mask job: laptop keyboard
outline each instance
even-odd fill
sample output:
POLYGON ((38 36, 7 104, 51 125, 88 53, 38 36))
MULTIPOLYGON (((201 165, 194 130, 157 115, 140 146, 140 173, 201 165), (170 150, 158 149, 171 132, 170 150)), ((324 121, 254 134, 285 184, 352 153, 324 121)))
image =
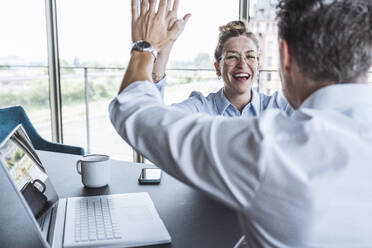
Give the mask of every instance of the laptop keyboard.
POLYGON ((115 222, 113 216, 114 208, 112 200, 108 198, 102 197, 103 198, 86 199, 82 199, 76 202, 75 213, 75 242, 82 242, 106 240, 121 239, 121 234, 119 224, 115 222))

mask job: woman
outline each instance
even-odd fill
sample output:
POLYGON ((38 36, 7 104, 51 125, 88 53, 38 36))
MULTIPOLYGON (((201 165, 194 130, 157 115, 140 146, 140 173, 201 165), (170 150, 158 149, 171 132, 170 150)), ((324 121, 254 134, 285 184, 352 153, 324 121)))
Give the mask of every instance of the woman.
MULTIPOLYGON (((218 43, 214 55, 215 61, 214 65, 218 78, 222 78, 224 82, 224 87, 217 92, 204 97, 202 93, 193 91, 187 100, 171 105, 190 113, 201 112, 213 115, 234 116, 257 116, 263 111, 268 108, 277 108, 282 110, 289 114, 293 111, 284 96, 279 92, 269 96, 259 93, 252 89, 253 83, 258 75, 258 69, 259 61, 258 57, 259 51, 259 42, 255 35, 249 31, 248 26, 245 22, 239 21, 233 21, 219 28, 220 31, 218 43)), ((160 52, 153 68, 153 79, 160 91, 163 92, 165 83, 165 70, 171 48, 171 45, 160 52)))

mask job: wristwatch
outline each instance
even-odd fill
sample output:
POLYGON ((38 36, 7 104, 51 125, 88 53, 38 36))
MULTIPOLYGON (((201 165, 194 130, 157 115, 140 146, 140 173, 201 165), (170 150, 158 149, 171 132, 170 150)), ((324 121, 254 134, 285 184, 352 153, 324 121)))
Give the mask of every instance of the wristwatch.
POLYGON ((151 52, 155 58, 156 60, 158 52, 156 50, 149 42, 143 40, 139 40, 135 42, 134 42, 132 46, 131 52, 134 51, 147 52, 151 52))

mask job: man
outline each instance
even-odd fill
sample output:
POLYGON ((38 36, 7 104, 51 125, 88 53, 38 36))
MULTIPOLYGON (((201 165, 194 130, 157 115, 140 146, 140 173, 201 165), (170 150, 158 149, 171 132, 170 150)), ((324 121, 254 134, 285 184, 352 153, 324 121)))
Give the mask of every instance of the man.
MULTIPOLYGON (((372 0, 280 0, 278 6, 278 18, 280 57, 280 68, 284 93, 291 104, 296 110, 291 118, 276 110, 270 110, 259 117, 251 119, 212 117, 200 114, 186 115, 161 103, 161 96, 151 81, 151 72, 155 57, 149 52, 133 51, 119 94, 110 105, 111 119, 117 131, 126 141, 169 174, 215 198, 239 212, 241 225, 249 247, 372 247, 372 88, 366 84, 368 71, 372 62, 372 0)), ((141 13, 137 12, 136 0, 132 0, 132 33, 134 41, 147 40, 156 50, 160 50, 173 40, 177 39, 188 19, 189 15, 169 26, 166 13, 171 8, 168 0, 160 0, 159 9, 155 11, 155 1, 141 1, 141 13)), ((179 1, 175 1, 175 9, 179 1)))

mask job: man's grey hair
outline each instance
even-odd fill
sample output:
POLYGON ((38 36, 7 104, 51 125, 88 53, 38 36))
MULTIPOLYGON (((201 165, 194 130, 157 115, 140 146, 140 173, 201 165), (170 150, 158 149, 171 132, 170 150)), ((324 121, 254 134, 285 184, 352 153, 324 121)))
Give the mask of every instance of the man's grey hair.
POLYGON ((355 82, 358 78, 366 76, 372 63, 372 0, 280 0, 277 7, 277 17, 279 33, 279 38, 286 40, 291 51, 303 75, 311 79, 320 83, 330 82, 337 83, 350 83, 355 82))

